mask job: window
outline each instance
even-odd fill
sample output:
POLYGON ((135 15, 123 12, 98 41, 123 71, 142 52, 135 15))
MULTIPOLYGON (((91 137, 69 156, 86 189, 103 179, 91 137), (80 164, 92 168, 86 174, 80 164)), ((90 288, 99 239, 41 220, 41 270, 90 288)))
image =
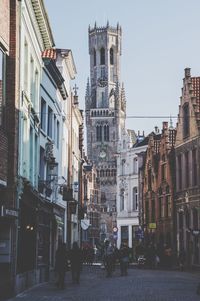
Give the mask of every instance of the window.
POLYGON ((128 226, 121 226, 121 243, 124 243, 128 245, 129 236, 128 233, 128 226))
POLYGON ((151 169, 148 169, 148 190, 151 190, 152 188, 152 186, 151 183, 152 185, 151 180, 151 169))
POLYGON ((124 158, 121 162, 121 174, 124 175, 125 175, 125 162, 126 162, 124 158))
POLYGON ((96 51, 97 50, 93 49, 93 63, 95 67, 96 65, 96 51))
POLYGON ((104 125, 104 141, 109 141, 109 125, 104 125))
POLYGON ((158 213, 160 219, 162 216, 162 189, 159 189, 159 195, 158 202, 159 204, 158 213))
POLYGON ((164 154, 162 157, 161 173, 162 180, 163 182, 166 178, 166 158, 164 154))
POLYGON ((98 141, 102 141, 102 126, 101 125, 97 125, 96 128, 96 140, 98 141))
POLYGON ((189 105, 188 103, 184 105, 183 110, 183 134, 184 138, 188 136, 189 136, 189 105))
POLYGON ((198 150, 194 149, 192 151, 192 176, 193 180, 192 178, 193 184, 194 186, 197 185, 197 151, 198 150))
POLYGON ((48 127, 47 132, 48 136, 52 138, 52 137, 53 131, 52 133, 53 129, 53 112, 51 108, 49 106, 48 108, 48 127))
POLYGON ((166 191, 166 205, 165 207, 166 217, 170 217, 171 215, 171 198, 170 193, 169 186, 167 186, 166 191))
POLYGON ((145 202, 145 221, 147 225, 149 222, 149 203, 147 199, 145 202))
POLYGON ((182 188, 182 159, 181 155, 182 154, 178 155, 178 187, 180 191, 182 188))
POLYGON ((29 142, 30 140, 29 145, 29 177, 32 184, 33 182, 33 163, 34 165, 33 158, 34 160, 33 155, 33 129, 31 125, 30 130, 30 136, 29 140, 30 138, 29 142))
POLYGON ((4 52, 0 49, 0 125, 2 125, 3 113, 3 109, 5 98, 5 56, 4 52))
POLYGON ((138 210, 138 192, 137 187, 134 187, 133 190, 133 200, 132 209, 134 210, 138 210))
POLYGON ((100 63, 101 65, 105 65, 105 49, 102 47, 100 51, 100 63))
POLYGON ((185 186, 186 188, 189 187, 189 152, 186 152, 185 155, 185 186))
POLYGON ((58 120, 57 123, 57 128, 56 133, 57 131, 56 141, 57 147, 59 150, 59 146, 60 132, 60 125, 58 120))
POLYGON ((28 89, 28 45, 26 41, 25 40, 24 47, 24 89, 27 93, 28 89))
POLYGON ((138 173, 138 160, 139 159, 135 158, 133 160, 133 173, 136 174, 138 173))
POLYGON ((44 131, 46 131, 46 103, 44 99, 42 97, 41 102, 41 109, 40 113, 41 111, 40 115, 41 125, 41 129, 44 131))
POLYGON ((114 63, 114 57, 113 48, 111 48, 110 51, 110 64, 113 65, 114 63))
MULTIPOLYGON (((35 100, 35 86, 34 71, 34 61, 32 57, 30 59, 30 97, 34 108, 35 100)), ((27 74, 24 75, 27 76, 27 74)))
POLYGON ((124 189, 121 189, 120 194, 120 211, 123 211, 124 209, 124 189))
POLYGON ((155 199, 153 198, 151 202, 151 221, 152 223, 155 222, 155 199))

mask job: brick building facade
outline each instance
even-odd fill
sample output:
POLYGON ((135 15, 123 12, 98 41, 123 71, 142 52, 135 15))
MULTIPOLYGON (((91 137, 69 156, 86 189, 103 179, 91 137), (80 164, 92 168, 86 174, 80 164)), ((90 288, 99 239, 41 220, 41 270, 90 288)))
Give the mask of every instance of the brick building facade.
POLYGON ((200 265, 200 198, 200 148, 200 77, 191 77, 190 69, 186 67, 183 82, 182 94, 180 100, 179 112, 177 126, 177 135, 175 147, 176 167, 176 202, 175 211, 177 223, 177 246, 178 252, 184 250, 186 253, 186 260, 188 265, 200 265))
POLYGON ((19 6, 18 1, 1 0, 0 5, 1 9, 0 14, 1 25, 0 30, 0 143, 0 227, 0 286, 1 296, 6 296, 14 291, 14 286, 16 263, 16 223, 18 215, 16 202, 17 198, 17 171, 18 165, 17 161, 18 151, 18 90, 18 79, 19 55, 18 42, 19 38, 18 25, 18 12, 19 6))
POLYGON ((174 235, 175 231, 174 226, 175 226, 173 217, 174 195, 174 180, 173 182, 174 173, 173 168, 174 164, 174 151, 175 135, 176 131, 171 127, 168 127, 168 122, 163 122, 162 133, 151 133, 149 137, 149 142, 145 157, 146 155, 143 174, 144 174, 143 191, 142 190, 143 196, 143 221, 144 225, 146 242, 147 244, 151 242, 155 243, 157 247, 162 248, 166 245, 174 248, 174 235))

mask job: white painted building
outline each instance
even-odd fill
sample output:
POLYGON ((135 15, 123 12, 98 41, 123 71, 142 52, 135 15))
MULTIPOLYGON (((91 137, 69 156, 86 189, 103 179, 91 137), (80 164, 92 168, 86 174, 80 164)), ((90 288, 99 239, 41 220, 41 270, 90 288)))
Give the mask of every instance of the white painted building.
POLYGON ((122 139, 118 146, 117 163, 117 226, 118 230, 117 237, 117 247, 119 248, 122 242, 127 244, 130 248, 134 248, 135 238, 135 232, 138 228, 139 224, 139 220, 138 213, 139 215, 138 188, 138 153, 145 151, 147 146, 142 144, 140 136, 136 137, 134 131, 126 130, 122 135, 122 139))

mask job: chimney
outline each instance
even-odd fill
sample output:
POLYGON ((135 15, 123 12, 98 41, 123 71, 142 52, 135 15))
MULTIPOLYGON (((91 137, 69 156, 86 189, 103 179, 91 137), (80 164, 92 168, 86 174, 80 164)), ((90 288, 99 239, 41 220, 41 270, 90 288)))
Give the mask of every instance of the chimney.
POLYGON ((168 127, 168 122, 164 121, 163 124, 163 130, 166 130, 168 127))

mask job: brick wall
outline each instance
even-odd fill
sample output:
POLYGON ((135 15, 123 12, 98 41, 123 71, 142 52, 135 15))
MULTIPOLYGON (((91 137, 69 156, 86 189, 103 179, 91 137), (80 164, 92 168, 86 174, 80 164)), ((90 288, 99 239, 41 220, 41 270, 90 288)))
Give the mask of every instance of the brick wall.
POLYGON ((9 23, 10 19, 9 14, 10 0, 0 0, 0 19, 1 23, 0 30, 0 44, 7 50, 9 50, 9 23))

